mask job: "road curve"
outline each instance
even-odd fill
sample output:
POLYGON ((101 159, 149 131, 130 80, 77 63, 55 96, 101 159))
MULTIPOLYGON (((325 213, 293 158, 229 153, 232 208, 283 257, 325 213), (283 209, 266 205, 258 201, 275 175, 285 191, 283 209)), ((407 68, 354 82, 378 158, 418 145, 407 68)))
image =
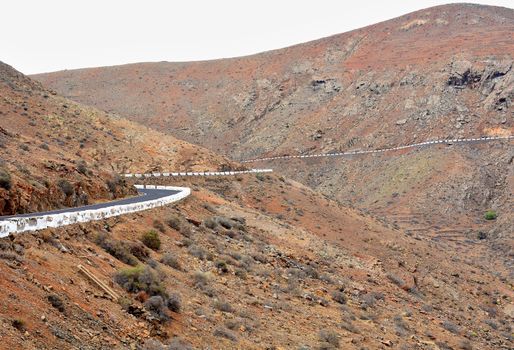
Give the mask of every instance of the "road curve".
POLYGON ((0 217, 0 237, 5 237, 11 234, 57 227, 78 223, 100 220, 112 217, 160 207, 177 201, 189 196, 191 192, 190 188, 184 187, 158 186, 148 185, 135 185, 139 192, 139 196, 132 197, 114 201, 78 207, 66 208, 43 212, 20 214, 0 217))
POLYGON ((108 202, 76 207, 65 208, 43 212, 32 213, 11 215, 12 216, 0 216, 0 221, 21 218, 27 218, 59 214, 75 213, 90 210, 94 210, 108 208, 115 206, 120 206, 129 204, 142 203, 148 201, 162 198, 171 195, 179 193, 179 190, 170 190, 158 189, 140 188, 138 190, 139 196, 132 197, 108 202))

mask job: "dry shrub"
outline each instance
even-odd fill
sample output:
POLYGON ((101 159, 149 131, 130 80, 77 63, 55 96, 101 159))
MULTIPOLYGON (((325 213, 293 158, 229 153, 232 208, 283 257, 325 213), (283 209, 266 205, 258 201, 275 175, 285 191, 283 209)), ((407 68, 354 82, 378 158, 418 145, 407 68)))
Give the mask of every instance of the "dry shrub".
POLYGON ((159 250, 161 245, 161 241, 157 232, 153 230, 150 230, 142 235, 141 238, 142 243, 149 248, 153 250, 159 250))

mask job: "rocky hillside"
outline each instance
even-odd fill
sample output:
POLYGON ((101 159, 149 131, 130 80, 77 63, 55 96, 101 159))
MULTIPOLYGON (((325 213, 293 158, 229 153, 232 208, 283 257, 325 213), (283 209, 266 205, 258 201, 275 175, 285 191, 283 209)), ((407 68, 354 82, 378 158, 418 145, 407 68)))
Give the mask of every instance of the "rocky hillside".
POLYGON ((1 341, 6 348, 41 349, 270 349, 483 349, 507 349, 512 347, 513 292, 497 263, 482 256, 483 245, 466 245, 450 250, 422 237, 413 237, 393 227, 387 227, 359 211, 346 208, 293 181, 274 175, 216 179, 212 178, 189 180, 175 183, 192 187, 192 196, 176 205, 91 223, 21 235, 0 241, 0 286, 9 293, 0 302, 1 341), (80 264, 120 295, 115 301, 80 271, 80 264))
MULTIPOLYGON (((2 348, 45 349, 316 349, 408 348, 427 349, 499 349, 512 347, 513 292, 508 279, 508 270, 484 253, 485 244, 466 244, 450 249, 427 238, 383 223, 356 209, 347 208, 305 186, 276 174, 228 178, 160 179, 160 184, 191 186, 193 195, 175 205, 94 222, 7 237, 0 240, 0 286, 4 294, 0 301, 0 333, 2 348)), ((6 65, 1 65, 2 136, 3 208, 12 208, 13 198, 26 198, 25 210, 80 204, 78 190, 88 195, 88 200, 104 200, 127 194, 132 184, 117 180, 116 172, 168 169, 199 169, 230 166, 224 158, 139 125, 56 96, 6 65)))
MULTIPOLYGON (((381 148, 433 139, 488 135, 508 135, 514 132, 513 98, 514 9, 464 4, 454 4, 427 9, 354 31, 291 47, 247 57, 190 63, 147 63, 59 72, 34 76, 45 85, 71 98, 126 117, 237 159, 286 154, 306 154, 354 149, 381 148)), ((270 165, 291 177, 345 203, 367 210, 411 231, 441 239, 463 241, 479 237, 502 238, 501 248, 512 252, 512 241, 514 156, 512 142, 467 147, 443 147, 343 160, 276 161, 270 165), (484 222, 483 215, 490 208, 500 213, 497 222, 484 222)))
POLYGON ((65 206, 75 206, 135 194, 135 190, 117 175, 122 172, 129 171, 137 172, 156 170, 187 169, 214 169, 225 162, 222 158, 205 150, 117 117, 63 98, 45 89, 38 83, 26 77, 0 61, 0 215, 40 211, 65 206))

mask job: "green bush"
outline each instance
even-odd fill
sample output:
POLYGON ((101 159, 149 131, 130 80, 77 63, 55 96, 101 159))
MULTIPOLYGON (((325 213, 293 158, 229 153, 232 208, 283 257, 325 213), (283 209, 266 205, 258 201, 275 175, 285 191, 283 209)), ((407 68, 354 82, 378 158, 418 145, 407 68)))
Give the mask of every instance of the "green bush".
POLYGON ((153 230, 152 230, 143 234, 141 238, 142 243, 149 248, 155 250, 159 250, 161 245, 161 242, 159 236, 157 232, 153 230))
POLYGON ((486 220, 493 220, 497 218, 497 214, 496 211, 492 210, 488 210, 488 212, 487 210, 484 216, 486 220))
POLYGON ((161 296, 167 301, 168 295, 162 283, 162 280, 158 275, 150 266, 140 265, 137 266, 121 270, 115 274, 114 279, 116 283, 123 287, 126 291, 134 293, 142 291, 146 292, 149 296, 161 296))

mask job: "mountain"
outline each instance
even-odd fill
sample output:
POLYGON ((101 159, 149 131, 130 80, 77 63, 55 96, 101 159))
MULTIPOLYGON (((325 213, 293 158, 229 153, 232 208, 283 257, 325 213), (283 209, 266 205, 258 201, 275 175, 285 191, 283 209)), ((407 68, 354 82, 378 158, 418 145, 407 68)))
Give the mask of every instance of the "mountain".
POLYGON ((222 158, 198 147, 135 124, 112 114, 108 114, 63 98, 45 89, 38 83, 28 78, 0 61, 0 155, 1 159, 0 174, 0 215, 6 215, 40 211, 67 206, 75 206, 112 199, 137 192, 117 174, 128 172, 144 172, 181 169, 211 170, 226 162, 222 158), (194 160, 190 159, 191 154, 197 154, 194 160))
MULTIPOLYGON (((384 224, 362 211, 349 208, 279 174, 219 178, 144 179, 147 184, 175 184, 192 188, 192 196, 173 205, 98 221, 0 238, 0 285, 5 295, 0 302, 3 348, 44 349, 169 349, 212 348, 217 349, 312 348, 377 349, 387 347, 410 348, 507 348, 512 346, 512 302, 514 297, 508 281, 508 271, 479 244, 464 244, 456 249, 384 224), (121 296, 114 301, 96 281, 121 296), (91 280, 81 272, 85 269, 95 277, 91 280)), ((118 180, 117 173, 191 169, 198 170, 240 166, 216 154, 113 115, 60 97, 5 64, 0 64, 2 191, 4 212, 42 209, 81 204, 79 190, 94 202, 132 194, 130 181, 118 180), (29 198, 24 206, 13 206, 16 197, 29 198), (68 193, 60 180, 66 180, 72 188, 68 193)))
MULTIPOLYGON (((188 63, 144 63, 41 74, 33 77, 45 85, 72 99, 112 112, 238 160, 286 154, 313 154, 354 149, 372 149, 403 145, 427 140, 492 135, 511 135, 514 131, 513 109, 514 87, 513 57, 514 53, 514 9, 467 4, 453 4, 430 8, 361 29, 311 42, 247 57, 188 63)), ((411 232, 458 244, 484 236, 508 257, 514 246, 512 233, 514 176, 512 141, 460 147, 436 147, 348 159, 276 161, 265 164, 341 202, 367 211, 411 232), (499 215, 496 221, 490 222, 483 219, 487 209, 495 209, 499 215)))

